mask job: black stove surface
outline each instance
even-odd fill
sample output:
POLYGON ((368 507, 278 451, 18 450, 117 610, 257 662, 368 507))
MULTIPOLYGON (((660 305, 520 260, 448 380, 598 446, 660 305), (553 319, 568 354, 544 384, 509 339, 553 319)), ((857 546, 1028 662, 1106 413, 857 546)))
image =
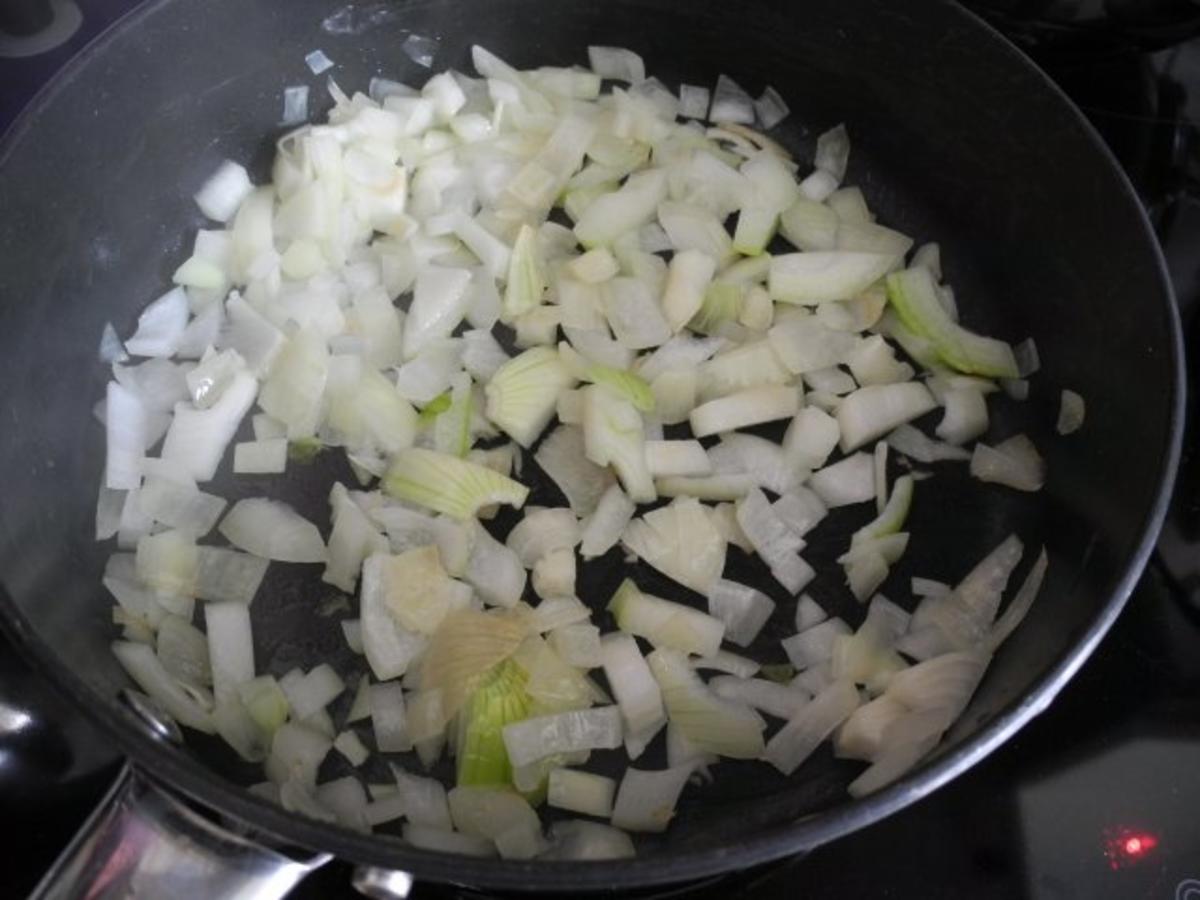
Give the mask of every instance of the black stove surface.
MULTIPOLYGON (((1048 710, 971 772, 903 812, 808 856, 685 887, 658 891, 653 896, 701 898, 943 898, 1059 900, 1158 898, 1200 900, 1200 487, 1200 460, 1190 451, 1198 421, 1193 400, 1180 479, 1171 513, 1151 565, 1110 635, 1048 710)), ((1200 348, 1200 44, 1197 0, 1109 0, 1077 3, 1039 0, 994 0, 973 5, 1033 55, 1094 122, 1133 180, 1158 230, 1179 300, 1191 362, 1200 348)), ((65 845, 115 776, 121 763, 109 744, 46 686, 0 638, 0 799, 6 843, 0 874, 0 897, 25 895, 65 845)), ((61 66, 137 0, 79 0, 83 25, 59 48, 21 59, 0 58, 0 131, 61 66)), ((333 862, 292 894, 303 899, 353 897, 347 865, 333 862)), ((480 897, 471 890, 417 884, 413 898, 480 897)), ((0 32, 33 28, 0 0, 0 32)))

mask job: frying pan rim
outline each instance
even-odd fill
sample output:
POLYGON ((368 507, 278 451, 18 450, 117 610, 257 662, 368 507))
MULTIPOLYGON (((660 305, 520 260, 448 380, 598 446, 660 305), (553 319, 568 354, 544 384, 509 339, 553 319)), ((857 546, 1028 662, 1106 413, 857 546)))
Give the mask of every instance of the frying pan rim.
MULTIPOLYGON (((1163 465, 1138 541, 1115 585, 1084 632, 1057 663, 1028 690, 958 748, 917 769, 887 789, 718 848, 623 860, 618 867, 606 862, 479 860, 411 848, 382 836, 366 836, 290 814, 149 738, 136 717, 110 698, 101 697, 59 660, 0 585, 0 627, 49 682, 101 729, 112 735, 137 765, 184 796, 292 844, 326 850, 351 861, 402 869, 416 876, 444 882, 537 890, 594 889, 675 883, 742 869, 808 851, 894 814, 976 765, 1047 707, 1088 658, 1123 609, 1150 556, 1168 508, 1182 449, 1186 385, 1181 324, 1164 256, 1131 181, 1097 131, 1056 83, 985 20, 949 0, 939 0, 939 5, 991 39, 1058 101, 1064 120, 1069 117, 1116 177, 1115 192, 1127 203, 1154 260, 1160 298, 1165 299, 1173 393, 1163 465)), ((92 39, 35 96, 0 139, 0 168, 41 111, 86 63, 113 37, 174 0, 153 0, 129 11, 92 39)))

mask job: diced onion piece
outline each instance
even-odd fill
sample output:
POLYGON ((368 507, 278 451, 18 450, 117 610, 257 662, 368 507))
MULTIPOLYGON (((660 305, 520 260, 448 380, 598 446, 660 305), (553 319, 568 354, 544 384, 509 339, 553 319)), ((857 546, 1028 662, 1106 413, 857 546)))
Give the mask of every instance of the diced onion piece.
POLYGON ((678 799, 693 770, 692 765, 685 765, 670 769, 654 771, 627 769, 619 787, 611 821, 615 826, 629 831, 650 832, 660 832, 665 830, 674 814, 678 799))
POLYGON ((604 824, 579 820, 555 821, 550 827, 550 848, 541 855, 545 859, 582 860, 607 860, 635 857, 635 849, 633 843, 623 831, 604 824))
POLYGON ((236 443, 234 447, 234 455, 233 470, 235 474, 279 474, 286 471, 288 442, 285 437, 257 441, 236 443))
POLYGON ((1045 463, 1028 437, 1021 433, 993 447, 980 443, 976 444, 970 461, 970 474, 982 481, 1001 484, 1022 491, 1035 492, 1041 489, 1045 480, 1045 463))
POLYGON ((748 125, 753 125, 755 121, 753 100, 736 82, 724 74, 720 74, 714 88, 708 117, 709 121, 716 123, 730 123, 748 125))
POLYGON ((526 581, 526 571, 515 552, 492 536, 477 521, 473 525, 473 541, 466 569, 461 577, 471 585, 484 602, 495 606, 508 607, 515 605, 523 593, 526 581))
POLYGON ((742 647, 747 647, 753 642, 774 611, 775 603, 763 593, 753 588, 720 578, 713 583, 707 594, 710 613, 725 623, 725 638, 742 647))
POLYGON ((608 606, 621 630, 644 638, 656 646, 671 648, 708 657, 719 649, 725 626, 720 620, 690 607, 641 592, 630 579, 626 579, 615 593, 608 606))
POLYGON ((860 696, 850 681, 835 681, 801 709, 767 744, 764 758, 786 775, 790 775, 843 721, 849 717, 860 704, 860 696))
POLYGON ((248 605, 234 602, 218 602, 205 605, 205 617, 214 692, 218 702, 226 697, 235 695, 238 686, 254 678, 254 655, 248 605))
POLYGON ((549 774, 547 800, 550 806, 573 812, 605 818, 609 817, 612 813, 616 784, 614 780, 601 775, 565 768, 556 768, 549 774))
POLYGON ((777 91, 773 87, 768 85, 764 90, 762 95, 754 101, 755 112, 760 125, 767 130, 773 128, 788 116, 789 110, 785 102, 777 91))
POLYGON ((771 257, 768 287, 772 299, 783 302, 813 305, 836 300, 845 300, 857 296, 892 269, 901 258, 898 254, 832 250, 776 255, 771 257))
POLYGON ((1059 412, 1056 427, 1057 432, 1062 435, 1072 434, 1084 425, 1085 411, 1085 401, 1081 395, 1073 391, 1065 389, 1061 392, 1059 412))
POLYGON ((636 511, 636 505, 624 494, 619 485, 613 484, 602 495, 590 517, 583 522, 580 551, 585 559, 595 558, 604 554, 616 544, 636 511))
POLYGON ((286 562, 327 562, 327 550, 317 528, 284 503, 264 498, 250 498, 238 501, 219 525, 219 532, 238 548, 261 557, 286 562))
POLYGON ((669 720, 694 745, 701 750, 732 758, 757 759, 763 752, 763 720, 748 707, 722 698, 713 693, 694 672, 683 653, 661 646, 647 657, 647 662, 659 684, 669 720))
POLYGON ((587 50, 590 68, 602 78, 637 84, 645 79, 645 69, 643 60, 639 55, 626 48, 599 46, 589 46, 587 50))
POLYGON ((526 765, 548 755, 596 749, 610 749, 620 746, 623 735, 621 714, 615 705, 584 710, 578 710, 537 717, 506 725, 503 732, 504 743, 513 766, 526 765))
POLYGON ((840 446, 843 452, 849 452, 881 437, 898 427, 936 408, 937 403, 930 391, 920 382, 907 382, 898 384, 874 385, 862 388, 847 396, 838 407, 837 417, 840 433, 840 446))
POLYGON ((502 365, 493 376, 486 388, 488 417, 524 447, 528 447, 535 441, 554 414, 559 393, 573 385, 574 381, 554 349, 543 347, 535 347, 502 365))
POLYGON ((871 454, 860 452, 848 457, 815 473, 808 481, 808 485, 821 499, 830 508, 873 500, 875 495, 874 472, 874 460, 871 454))
POLYGON ((333 67, 334 63, 322 50, 318 49, 312 51, 305 56, 305 62, 313 75, 319 75, 333 67))
POLYGON ((752 707, 777 718, 788 720, 797 714, 811 699, 808 693, 799 688, 780 684, 764 679, 746 679, 733 676, 718 676, 709 681, 708 687, 719 697, 752 707))
POLYGON ((628 525, 622 538, 623 546, 677 582, 705 595, 724 569, 726 544, 724 539, 712 524, 701 504, 693 498, 678 498, 668 505, 648 513, 628 525))
POLYGON ((215 730, 210 716, 179 684, 158 659, 153 649, 145 644, 118 640, 111 647, 121 665, 142 690, 163 707, 181 725, 209 734, 215 730))
POLYGON ((805 630, 782 641, 783 648, 789 659, 797 670, 803 670, 820 664, 831 658, 836 638, 852 634, 850 628, 839 617, 825 620, 809 627, 805 630))
POLYGON ((246 169, 237 163, 225 159, 195 195, 195 200, 202 213, 209 218, 221 222, 226 222, 232 217, 245 198, 254 190, 246 169))
POLYGON ((805 594, 798 597, 795 621, 797 632, 803 632, 825 621, 828 617, 826 611, 810 596, 805 594))
POLYGON ((499 503, 522 507, 528 494, 528 488, 486 467, 452 456, 416 447, 402 450, 394 456, 383 483, 385 492, 403 501, 415 503, 459 519, 471 518, 481 507, 499 503))
POLYGON ((661 691, 633 637, 623 633, 610 633, 601 639, 601 657, 606 679, 616 699, 626 735, 640 735, 655 731, 665 720, 661 691))
POLYGON ((1020 375, 1012 349, 1007 343, 975 334, 955 323, 946 313, 938 297, 935 284, 928 268, 922 266, 894 273, 887 277, 888 299, 904 324, 916 334, 931 341, 938 356, 947 364, 964 373, 1015 379, 1020 375))
POLYGON ((744 390, 716 400, 712 400, 695 408, 689 418, 693 434, 698 438, 785 418, 795 415, 799 406, 799 398, 796 389, 781 385, 769 385, 744 390))
POLYGON ((690 661, 693 669, 699 670, 714 670, 724 672, 740 678, 749 678, 759 672, 761 666, 756 661, 724 650, 720 650, 711 656, 695 658, 690 661))
POLYGON ((586 248, 610 244, 619 236, 639 227, 652 219, 667 192, 667 181, 665 172, 658 170, 649 170, 632 174, 618 191, 599 196, 587 207, 575 226, 574 231, 581 244, 586 248))
POLYGON ((596 508, 605 492, 614 486, 614 479, 610 472, 587 459, 583 432, 581 428, 563 425, 556 429, 540 445, 534 457, 539 466, 547 473, 567 498, 573 512, 580 516, 590 515, 596 508))

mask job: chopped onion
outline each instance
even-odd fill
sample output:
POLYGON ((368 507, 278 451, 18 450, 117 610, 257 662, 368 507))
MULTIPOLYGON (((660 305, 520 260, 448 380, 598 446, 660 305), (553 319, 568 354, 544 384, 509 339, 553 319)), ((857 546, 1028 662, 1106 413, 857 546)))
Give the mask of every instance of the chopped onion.
POLYGON ((768 85, 758 99, 754 101, 754 107, 757 118, 762 127, 768 129, 774 128, 788 116, 789 110, 785 102, 776 90, 768 85))
POLYGON ((708 120, 717 123, 729 123, 753 125, 755 121, 755 112, 752 98, 735 82, 722 73, 718 78, 713 93, 708 120))
POLYGON ((238 501, 221 522, 219 532, 235 546, 260 557, 287 562, 327 562, 328 557, 324 542, 315 526, 302 517, 286 504, 264 498, 252 498, 238 501))
POLYGON ((1033 492, 1040 490, 1045 480, 1045 463, 1030 440, 1024 434, 1013 437, 993 447, 978 442, 971 457, 970 470, 972 476, 986 482, 999 483, 1018 490, 1033 492))
POLYGON ((707 594, 710 613, 725 623, 725 638, 742 647, 747 647, 752 643, 774 611, 775 603, 763 593, 747 586, 720 578, 712 584, 707 594))
POLYGON ((582 524, 580 552, 586 560, 602 555, 615 546, 636 511, 636 505, 624 494, 619 485, 611 484, 600 498, 593 512, 582 524))
POLYGON ((782 645, 789 659, 797 670, 803 670, 820 664, 831 658, 835 642, 838 637, 851 634, 850 628, 839 618, 831 618, 812 625, 797 634, 783 640, 782 645))
POLYGON ((550 825, 550 848, 541 855, 545 859, 582 860, 604 860, 635 857, 635 849, 629 837, 622 831, 607 825, 580 820, 559 820, 550 825))
POLYGON ((1059 412, 1056 427, 1057 432, 1062 435, 1072 434, 1084 425, 1085 411, 1085 402, 1082 396, 1073 391, 1064 389, 1061 393, 1059 412))
POLYGON ((283 109, 280 124, 286 126, 298 125, 306 121, 308 117, 308 109, 309 89, 307 85, 286 86, 283 95, 283 109))
POLYGON ((701 504, 695 499, 676 498, 667 506, 652 511, 629 523, 622 537, 622 543, 629 551, 677 582, 702 594, 707 594, 722 572, 725 562, 726 542, 711 522, 701 504))
POLYGON ((313 75, 319 75, 333 67, 334 63, 322 50, 318 49, 312 51, 305 56, 305 62, 313 75))
POLYGON ((226 222, 232 217, 243 201, 254 190, 245 167, 226 159, 195 195, 195 201, 206 217, 221 222, 226 222))
POLYGON ((633 637, 622 633, 610 633, 601 639, 601 655, 605 676, 617 702, 626 735, 654 734, 666 719, 660 689, 633 637))
POLYGON ((531 718, 504 726, 504 743, 513 766, 526 765, 549 755, 620 746, 623 734, 621 714, 616 706, 608 706, 585 710, 578 710, 531 718))
POLYGON ((674 814, 678 799, 693 770, 692 765, 684 765, 675 768, 657 771, 651 771, 628 768, 620 783, 612 815, 612 821, 615 826, 629 831, 648 832, 660 832, 665 830, 674 814))
POLYGON ((645 79, 645 68, 642 58, 632 51, 624 48, 599 46, 589 46, 587 50, 590 68, 602 78, 637 84, 645 79))
POLYGON ((835 681, 800 709, 788 722, 767 744, 764 758, 786 775, 790 775, 860 704, 860 696, 850 681, 835 681))

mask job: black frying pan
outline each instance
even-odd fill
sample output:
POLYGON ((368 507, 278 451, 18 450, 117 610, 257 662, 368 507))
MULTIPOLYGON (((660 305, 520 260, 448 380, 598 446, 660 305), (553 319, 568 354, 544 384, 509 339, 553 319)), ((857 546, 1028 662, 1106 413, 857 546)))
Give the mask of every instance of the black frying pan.
MULTIPOLYGON (((1095 134, 1052 84, 1012 47, 967 13, 947 3, 896 4, 885 0, 810 0, 804 4, 556 0, 440 0, 357 7, 325 29, 335 0, 162 0, 135 12, 93 45, 41 94, 0 148, 0 401, 4 425, 0 469, 6 475, 0 517, 1 612, 18 643, 144 769, 179 793, 277 840, 434 879, 489 886, 553 888, 626 886, 688 879, 810 849, 894 812, 973 765, 1048 704, 1105 633, 1137 579, 1159 526, 1179 450, 1183 385, 1178 325, 1159 253, 1133 191, 1095 134), (224 156, 245 161, 265 180, 286 84, 323 84, 304 69, 303 55, 319 46, 339 65, 332 73, 345 88, 362 88, 373 73, 420 82, 427 74, 398 50, 409 31, 441 38, 434 68, 469 67, 469 46, 478 41, 517 66, 583 63, 587 44, 630 45, 663 81, 710 84, 724 71, 755 92, 772 83, 792 105, 780 139, 807 160, 816 133, 844 119, 855 142, 850 173, 882 220, 922 239, 938 239, 969 325, 1011 340, 1034 336, 1044 359, 1028 403, 997 402, 991 436, 1028 430, 1047 458, 1050 475, 1044 492, 1031 496, 969 482, 960 466, 917 486, 910 550, 883 590, 906 605, 912 573, 954 580, 1011 530, 1050 549, 1051 568, 1038 605, 998 657, 970 707, 933 757, 897 785, 854 803, 843 792, 860 765, 834 760, 826 747, 789 779, 761 764, 724 762, 710 788, 688 790, 669 832, 641 843, 638 858, 618 865, 502 862, 450 857, 308 821, 259 800, 238 787, 256 777, 214 741, 162 742, 116 696, 128 683, 107 650, 114 633, 99 576, 108 551, 91 541, 95 491, 103 461, 103 438, 90 413, 108 375, 95 354, 105 321, 128 334, 140 308, 163 289, 201 220, 190 196, 224 156), (1066 386, 1088 398, 1088 423, 1071 439, 1053 434, 1058 392, 1066 386)), ((259 666, 274 673, 327 658, 345 675, 356 670, 335 620, 313 613, 328 592, 309 567, 274 565, 253 608, 259 666)), ((284 480, 221 477, 217 488, 229 496, 269 492, 325 525, 328 481, 351 476, 335 453, 309 468, 293 467, 284 480)), ((816 598, 853 622, 861 616, 830 563, 868 512, 850 510, 823 525, 807 554, 819 570, 816 598)), ((743 561, 739 571, 784 602, 755 653, 777 656, 793 609, 757 565, 743 561)), ((581 583, 586 600, 602 604, 622 574, 614 556, 588 567, 581 583)), ((642 572, 643 587, 670 595, 678 590, 642 572)), ((557 502, 542 481, 530 502, 557 502)), ((661 763, 658 746, 642 762, 661 763)))

